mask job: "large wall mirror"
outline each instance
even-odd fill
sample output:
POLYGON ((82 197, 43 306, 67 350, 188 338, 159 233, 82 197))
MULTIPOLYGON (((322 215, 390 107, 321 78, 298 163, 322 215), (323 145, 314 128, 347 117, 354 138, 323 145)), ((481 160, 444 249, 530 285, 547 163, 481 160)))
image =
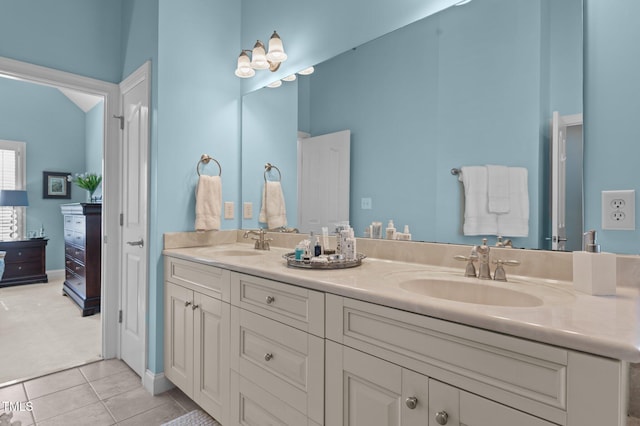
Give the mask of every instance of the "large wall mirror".
MULTIPOLYGON (((481 237, 463 236, 464 188, 450 169, 465 166, 493 164, 527 168, 528 174, 529 217, 528 236, 513 238, 514 247, 551 248, 551 140, 553 112, 576 118, 582 114, 582 0, 475 0, 460 6, 454 6, 350 50, 316 66, 316 73, 287 82, 277 89, 263 88, 244 96, 242 122, 242 199, 254 205, 254 216, 243 220, 243 228, 257 228, 265 162, 273 163, 281 170, 289 226, 297 227, 297 139, 300 132, 316 136, 348 129, 351 133, 351 158, 349 219, 359 237, 372 221, 388 222, 391 218, 399 229, 409 225, 414 240, 476 244, 481 237)), ((575 210, 567 210, 568 219, 582 220, 582 199, 577 199, 575 210)), ((576 185, 582 185, 580 159, 574 173, 576 185)), ((580 155, 582 149, 570 149, 580 155)), ((569 193, 583 192, 581 187, 569 193)))

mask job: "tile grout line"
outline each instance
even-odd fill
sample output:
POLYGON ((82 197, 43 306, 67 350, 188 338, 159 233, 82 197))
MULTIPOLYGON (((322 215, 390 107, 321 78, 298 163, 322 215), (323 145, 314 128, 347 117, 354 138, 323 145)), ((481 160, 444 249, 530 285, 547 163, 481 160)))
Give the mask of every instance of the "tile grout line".
MULTIPOLYGON (((26 398, 26 401, 29 402, 30 400, 26 390, 26 388, 24 384, 26 382, 21 382, 20 384, 22 387, 23 392, 26 398)), ((32 425, 37 426, 36 423, 34 415, 32 410, 28 412, 31 418, 32 424, 32 425)))

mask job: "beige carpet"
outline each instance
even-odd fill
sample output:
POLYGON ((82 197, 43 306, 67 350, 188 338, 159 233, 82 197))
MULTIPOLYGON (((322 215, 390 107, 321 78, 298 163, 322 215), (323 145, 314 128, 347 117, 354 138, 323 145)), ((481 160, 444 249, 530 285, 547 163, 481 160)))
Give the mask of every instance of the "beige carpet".
POLYGON ((0 361, 0 387, 12 381, 31 378, 101 359, 101 329, 100 314, 82 318, 80 308, 69 298, 62 295, 62 280, 41 284, 32 284, 19 286, 0 288, 0 361))

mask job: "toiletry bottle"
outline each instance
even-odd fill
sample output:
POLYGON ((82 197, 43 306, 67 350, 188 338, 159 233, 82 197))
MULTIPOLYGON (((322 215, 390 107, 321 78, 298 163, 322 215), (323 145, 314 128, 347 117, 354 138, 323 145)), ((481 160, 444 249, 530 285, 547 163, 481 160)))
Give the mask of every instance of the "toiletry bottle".
POLYGON ((596 241, 596 230, 591 230, 583 233, 583 251, 573 251, 573 284, 575 289, 588 294, 601 296, 606 295, 615 295, 617 278, 616 269, 616 255, 612 253, 601 253, 599 244, 596 241))
POLYGON ((295 260, 302 260, 304 253, 304 242, 299 242, 295 249, 295 260))
POLYGON ((390 219, 388 225, 386 229, 386 239, 388 240, 392 240, 396 239, 396 230, 394 226, 393 220, 390 219))
POLYGON ((322 250, 319 238, 318 236, 315 237, 314 250, 314 256, 317 257, 321 255, 322 254, 322 250))

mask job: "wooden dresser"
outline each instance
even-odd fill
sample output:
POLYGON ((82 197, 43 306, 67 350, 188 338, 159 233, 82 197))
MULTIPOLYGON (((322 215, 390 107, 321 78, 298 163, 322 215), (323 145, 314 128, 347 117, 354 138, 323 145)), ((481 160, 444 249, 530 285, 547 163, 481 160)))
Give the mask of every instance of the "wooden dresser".
POLYGON ((102 244, 101 229, 101 217, 102 205, 85 203, 61 204, 61 211, 64 217, 65 263, 65 280, 63 288, 63 292, 74 300, 82 310, 82 316, 92 315, 100 311, 101 291, 101 248, 102 244))
POLYGON ((0 283, 0 287, 24 284, 39 283, 46 283, 48 279, 46 272, 46 251, 47 239, 26 239, 28 240, 6 241, 0 241, 0 251, 6 251, 5 262, 5 270, 0 283))

